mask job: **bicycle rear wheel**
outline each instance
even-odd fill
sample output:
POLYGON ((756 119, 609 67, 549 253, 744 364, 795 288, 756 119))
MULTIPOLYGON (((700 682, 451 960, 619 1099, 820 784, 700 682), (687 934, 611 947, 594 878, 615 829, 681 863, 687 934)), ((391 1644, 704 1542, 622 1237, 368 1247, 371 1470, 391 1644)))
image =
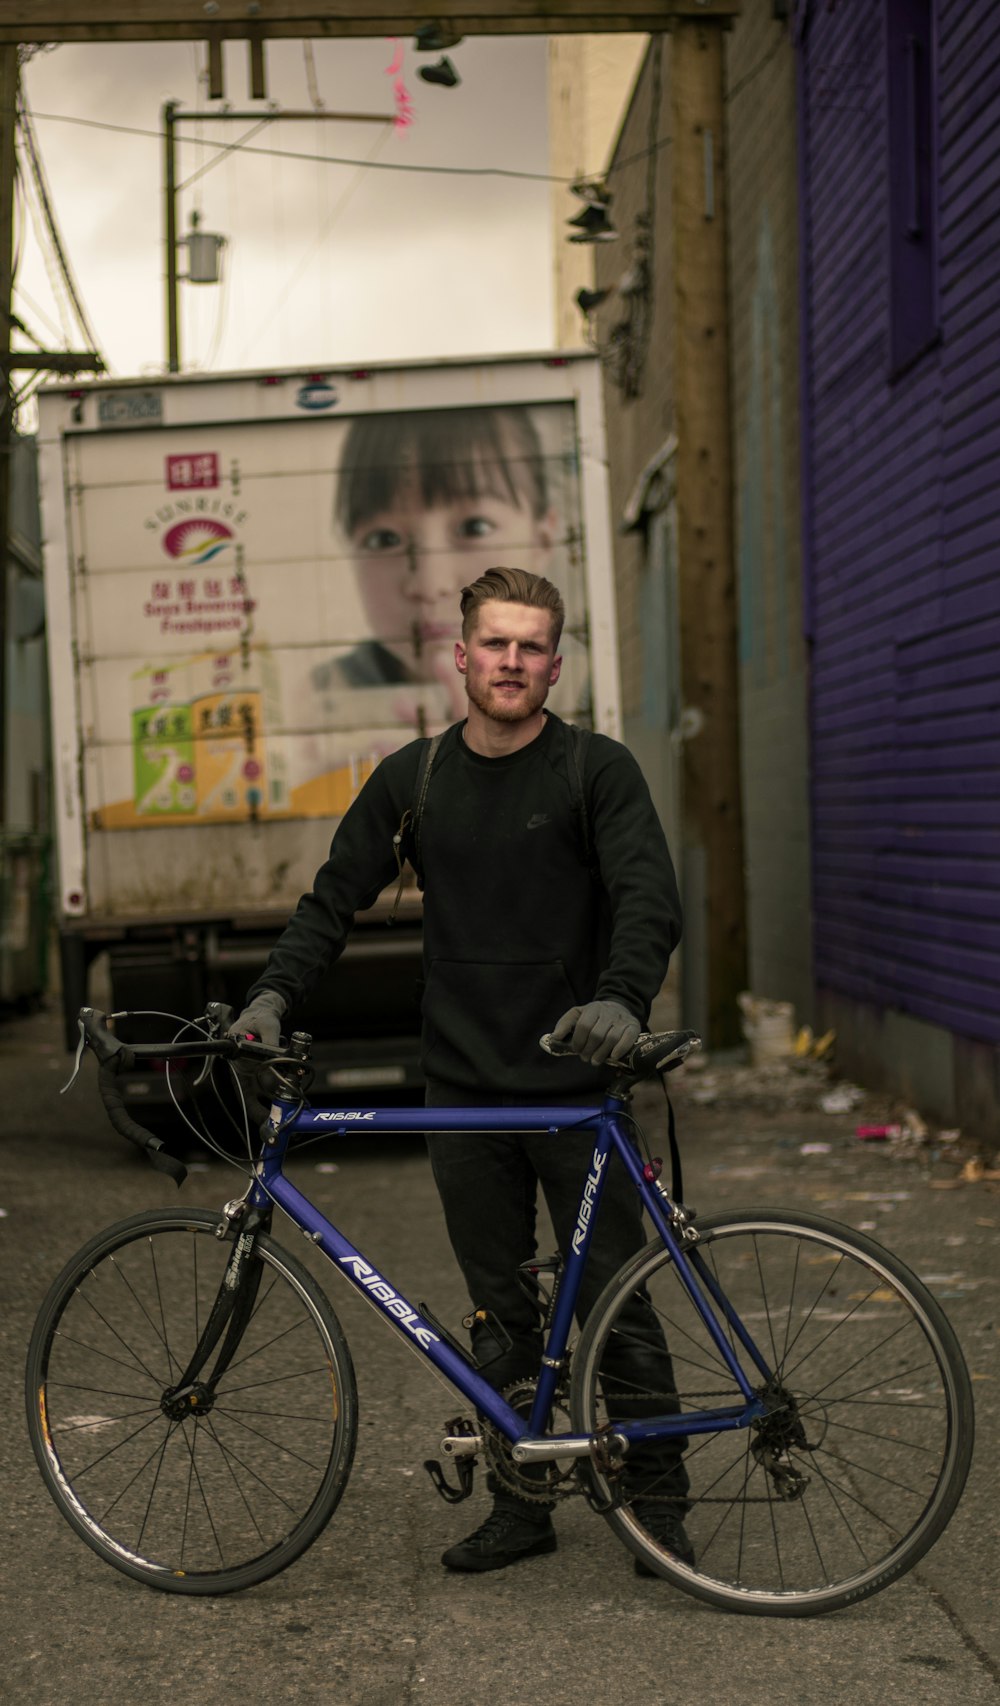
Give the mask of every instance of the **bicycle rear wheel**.
MULTIPOLYGON (((664 1475, 659 1497, 664 1510, 682 1518, 696 1561, 687 1567, 655 1540, 657 1487, 647 1471, 641 1487, 631 1486, 628 1463, 616 1478, 596 1474, 597 1492, 622 1501, 605 1518, 638 1559, 688 1593, 728 1610, 778 1616, 809 1615, 841 1608, 879 1591, 909 1569, 941 1535, 962 1493, 974 1444, 971 1384, 956 1337, 939 1305, 908 1268, 870 1239, 820 1217, 762 1210, 706 1220, 688 1259, 731 1304, 770 1367, 767 1380, 719 1309, 716 1313, 726 1339, 768 1411, 748 1429, 690 1435, 684 1463, 691 1487, 682 1500, 664 1475)), ((735 1382, 662 1247, 656 1240, 624 1267, 595 1305, 575 1353, 571 1399, 573 1428, 586 1433, 624 1416, 705 1410, 742 1402, 735 1382), (622 1360, 636 1331, 637 1309, 661 1327, 670 1349, 678 1391, 671 1396, 622 1378, 622 1360)))
POLYGON ((263 1269, 253 1310, 234 1356, 206 1407, 179 1420, 165 1413, 160 1401, 186 1368, 221 1283, 232 1241, 213 1236, 221 1218, 207 1210, 149 1211, 97 1235, 66 1265, 42 1305, 29 1348, 26 1391, 29 1433, 43 1477, 62 1515, 103 1559, 130 1576, 160 1589, 191 1594, 222 1594, 263 1582, 297 1558, 321 1532, 343 1493, 352 1462, 357 1430, 356 1384, 347 1342, 327 1300, 306 1269, 266 1236, 258 1236, 256 1250, 263 1269))

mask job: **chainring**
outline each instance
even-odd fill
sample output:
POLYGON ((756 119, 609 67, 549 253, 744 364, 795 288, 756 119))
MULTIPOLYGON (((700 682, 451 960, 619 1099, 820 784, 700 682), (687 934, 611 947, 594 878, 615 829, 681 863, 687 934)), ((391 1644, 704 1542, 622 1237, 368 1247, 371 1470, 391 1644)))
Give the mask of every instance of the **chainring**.
MULTIPOLYGON (((556 1461, 519 1465, 512 1459, 510 1441, 483 1415, 480 1420, 484 1457, 488 1467, 502 1487, 526 1502, 550 1504, 555 1500, 581 1493, 583 1489, 576 1473, 576 1459, 565 1460, 565 1468, 556 1461)), ((538 1380, 525 1378, 502 1389, 501 1395, 510 1406, 523 1415, 531 1411, 538 1380)), ((565 1418, 568 1427, 569 1417, 566 1397, 557 1392, 552 1405, 553 1415, 565 1418)))

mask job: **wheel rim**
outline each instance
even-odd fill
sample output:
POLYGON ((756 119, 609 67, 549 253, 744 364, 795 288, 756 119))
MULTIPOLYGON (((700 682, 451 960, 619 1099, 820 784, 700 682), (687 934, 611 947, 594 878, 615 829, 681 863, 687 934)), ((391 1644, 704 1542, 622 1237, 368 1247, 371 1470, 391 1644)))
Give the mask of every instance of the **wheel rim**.
MULTIPOLYGON (((697 1561, 687 1583, 745 1610, 777 1603, 816 1609, 862 1597, 890 1580, 932 1543, 957 1499, 965 1473, 956 1471, 958 1398, 954 1374, 930 1312, 875 1255, 826 1231, 783 1225, 763 1219, 709 1231, 698 1245, 705 1271, 734 1305, 775 1374, 768 1384, 727 1323, 723 1329, 767 1413, 750 1430, 691 1436, 683 1462, 691 1484, 681 1508, 670 1476, 645 1473, 639 1520, 625 1471, 623 1505, 610 1519, 634 1550, 648 1552, 649 1531, 664 1532, 655 1511, 679 1513, 697 1561)), ((736 1385, 669 1265, 656 1253, 635 1270, 670 1346, 682 1412, 735 1402, 736 1385)), ((588 1358, 588 1402, 598 1427, 618 1414, 636 1414, 644 1396, 650 1413, 658 1408, 653 1389, 629 1385, 611 1370, 612 1357, 635 1332, 621 1326, 618 1306, 609 1311, 588 1358)))
POLYGON ((150 1576, 176 1579, 266 1574, 265 1560, 292 1547, 336 1470, 343 1427, 335 1348, 304 1291, 276 1253, 260 1248, 264 1274, 246 1333, 211 1398, 181 1421, 166 1396, 182 1374, 220 1284, 231 1246, 212 1237, 212 1225, 187 1222, 128 1234, 82 1269, 49 1333, 37 1395, 42 1460, 65 1512, 88 1540, 112 1562, 150 1576))

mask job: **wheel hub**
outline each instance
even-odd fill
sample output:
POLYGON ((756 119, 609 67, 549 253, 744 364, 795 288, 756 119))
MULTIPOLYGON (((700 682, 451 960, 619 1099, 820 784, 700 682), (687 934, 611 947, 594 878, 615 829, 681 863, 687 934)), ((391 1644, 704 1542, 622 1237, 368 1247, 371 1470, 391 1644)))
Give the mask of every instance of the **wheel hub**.
POLYGON ((207 1415, 212 1409, 215 1399, 214 1391, 201 1382, 193 1382, 181 1388, 167 1388, 161 1396, 160 1407, 165 1416, 173 1422, 182 1422, 190 1416, 197 1417, 207 1415))
POLYGON ((755 1437, 751 1439, 751 1450, 756 1460, 770 1476, 778 1497, 786 1502, 802 1498, 812 1478, 803 1473, 794 1460, 793 1452, 811 1451, 813 1447, 807 1438, 795 1395, 775 1378, 758 1391, 758 1395, 765 1406, 765 1414, 753 1425, 755 1437))

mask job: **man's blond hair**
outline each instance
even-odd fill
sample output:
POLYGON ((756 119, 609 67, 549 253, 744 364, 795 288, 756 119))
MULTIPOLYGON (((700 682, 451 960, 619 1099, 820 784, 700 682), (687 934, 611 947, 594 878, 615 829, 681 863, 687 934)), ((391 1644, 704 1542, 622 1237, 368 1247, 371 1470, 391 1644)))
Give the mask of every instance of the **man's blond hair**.
POLYGON ((548 579, 517 568, 494 566, 461 592, 462 636, 466 643, 477 625, 479 609, 483 604, 493 601, 517 603, 550 611, 552 623, 552 642, 554 650, 558 646, 565 618, 565 607, 559 590, 548 579))

